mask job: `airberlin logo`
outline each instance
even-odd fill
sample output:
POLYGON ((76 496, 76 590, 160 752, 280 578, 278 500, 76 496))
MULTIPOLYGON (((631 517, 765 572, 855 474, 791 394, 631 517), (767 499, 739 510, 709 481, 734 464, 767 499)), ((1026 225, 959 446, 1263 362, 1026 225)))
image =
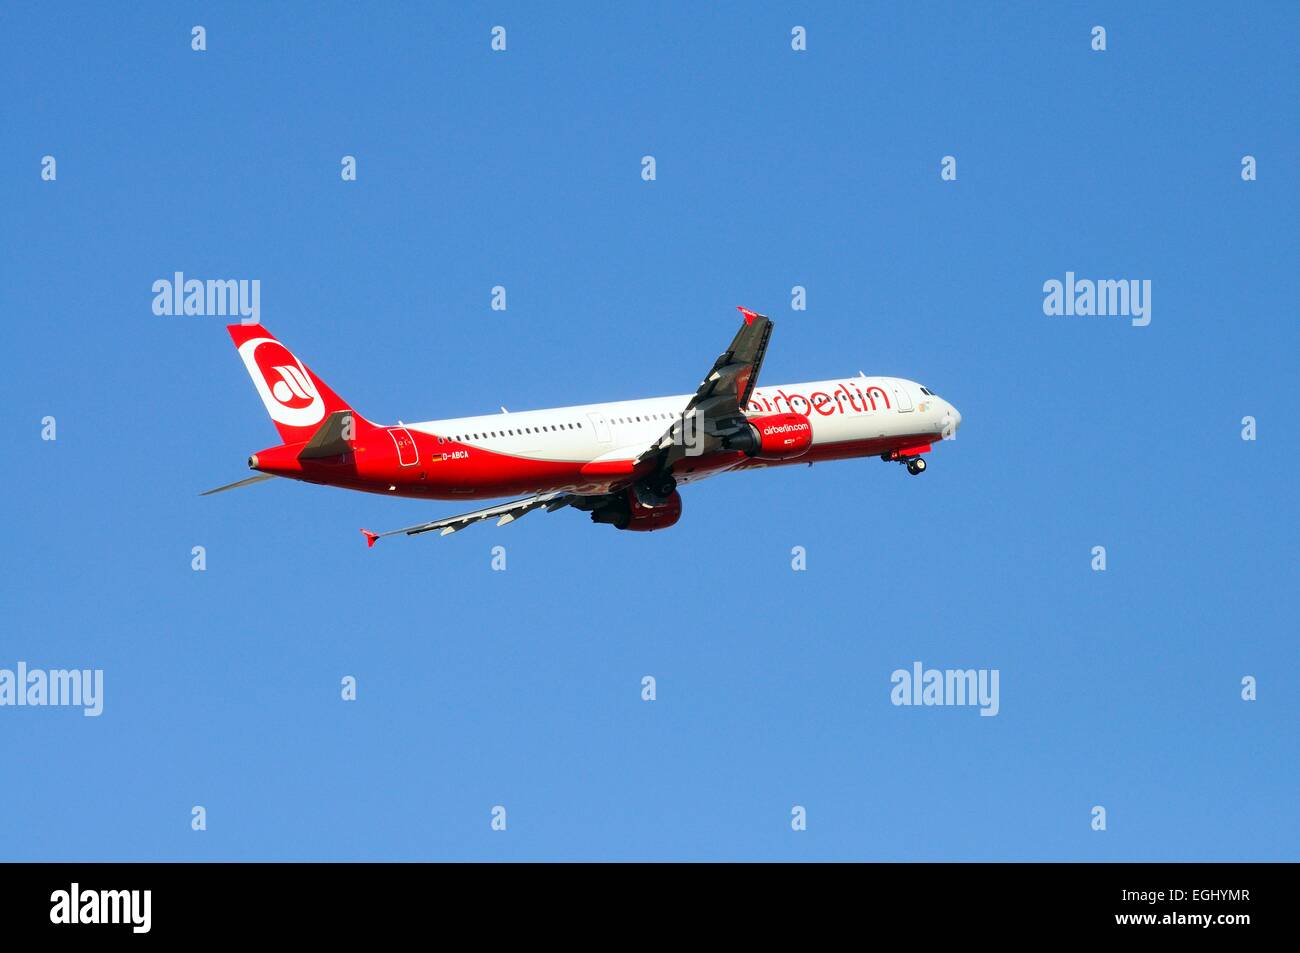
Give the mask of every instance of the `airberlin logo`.
POLYGON ((293 407, 307 406, 314 397, 310 383, 297 365, 276 365, 273 369, 281 378, 272 385, 272 395, 283 405, 293 407))
POLYGON ((269 338, 254 338, 239 346, 239 353, 269 414, 275 422, 288 426, 303 427, 319 423, 324 417, 324 403, 305 368, 281 343, 269 338))
POLYGON ((792 431, 801 432, 810 429, 810 424, 806 423, 792 423, 794 424, 775 425, 767 427, 762 431, 764 435, 784 434, 792 431))
POLYGON ((743 410, 748 414, 775 413, 795 413, 810 417, 815 413, 821 416, 852 413, 859 414, 875 412, 880 408, 891 409, 890 399, 883 387, 876 383, 867 383, 864 391, 860 381, 838 383, 829 393, 818 391, 808 396, 779 389, 774 392, 756 389, 743 410))

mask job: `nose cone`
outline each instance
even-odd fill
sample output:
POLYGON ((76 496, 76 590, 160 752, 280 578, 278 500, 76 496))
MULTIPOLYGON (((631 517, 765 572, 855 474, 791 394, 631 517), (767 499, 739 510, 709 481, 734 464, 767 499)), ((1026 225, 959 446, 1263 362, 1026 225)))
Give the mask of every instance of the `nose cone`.
POLYGON ((962 420, 962 415, 952 404, 947 403, 939 422, 941 439, 954 439, 962 420))

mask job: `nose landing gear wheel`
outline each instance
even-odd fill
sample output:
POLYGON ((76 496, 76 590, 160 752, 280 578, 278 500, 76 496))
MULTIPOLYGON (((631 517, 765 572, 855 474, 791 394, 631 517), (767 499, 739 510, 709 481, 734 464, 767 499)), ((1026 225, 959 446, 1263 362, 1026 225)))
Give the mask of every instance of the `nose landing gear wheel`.
POLYGON ((927 465, 924 459, 918 457, 907 462, 907 469, 910 475, 917 475, 925 471, 927 465))

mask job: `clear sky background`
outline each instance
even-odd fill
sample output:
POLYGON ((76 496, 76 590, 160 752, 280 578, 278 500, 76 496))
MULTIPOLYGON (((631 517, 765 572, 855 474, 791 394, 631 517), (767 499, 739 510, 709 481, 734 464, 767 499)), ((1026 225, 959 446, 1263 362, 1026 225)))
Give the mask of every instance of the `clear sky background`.
POLYGON ((105 669, 105 713, 0 708, 0 857, 7 859, 1298 859, 1299 709, 1296 614, 1297 80, 1295 4, 630 5, 204 4, 6 5, 0 12, 0 212, 5 471, 0 664, 105 669), (357 527, 391 528, 463 510, 278 481, 202 500, 198 491, 246 476, 245 457, 277 440, 219 317, 155 317, 151 283, 178 270, 197 278, 260 278, 263 323, 368 418, 412 420, 689 392, 734 332, 742 304, 777 322, 761 380, 774 384, 867 372, 918 379, 963 411, 960 439, 936 448, 922 477, 872 459, 726 477, 688 488, 681 523, 656 535, 619 533, 571 510, 366 548, 357 527), (1000 670, 1001 712, 891 706, 889 675, 914 663, 1000 670), (1152 321, 1044 316, 1042 283, 1065 275, 1152 280, 1152 321), (793 25, 808 28, 808 52, 791 52, 793 25), (507 27, 507 52, 488 49, 494 24, 507 27), (358 678, 358 701, 340 701, 342 676, 358 678), (492 806, 507 807, 508 831, 489 830, 492 806), (791 806, 807 807, 808 831, 791 831, 791 806), (190 50, 192 25, 207 27, 207 52, 190 50), (1107 27, 1107 52, 1089 49, 1093 25, 1107 27), (942 156, 957 157, 958 180, 940 181, 942 156), (658 701, 641 701, 641 676, 657 678, 658 701), (207 808, 208 831, 190 830, 192 806, 207 808), (807 287, 807 311, 790 310, 792 286, 807 287), (508 311, 488 307, 496 284, 508 288, 508 311), (1258 440, 1241 440, 1242 416, 1258 418, 1258 440), (1107 831, 1089 829, 1094 804, 1107 808, 1107 831), (39 439, 44 416, 57 417, 57 442, 39 439), (358 157, 357 182, 339 176, 346 154, 358 157), (207 547, 207 571, 190 570, 194 545, 207 547), (1245 675, 1258 678, 1258 701, 1240 699, 1245 675), (657 157, 657 182, 640 179, 645 154, 657 157), (1258 158, 1258 182, 1239 175, 1246 154, 1258 158), (1095 545, 1107 547, 1108 570, 1089 569, 1095 545), (40 180, 45 154, 57 157, 57 181, 40 180), (793 546, 807 549, 807 571, 791 571, 793 546))

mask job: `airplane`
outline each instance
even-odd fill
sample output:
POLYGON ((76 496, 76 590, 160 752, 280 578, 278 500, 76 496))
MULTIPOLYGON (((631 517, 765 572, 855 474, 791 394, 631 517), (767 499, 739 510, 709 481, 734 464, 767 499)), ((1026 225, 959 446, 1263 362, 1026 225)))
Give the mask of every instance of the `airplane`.
POLYGON ((447 535, 489 518, 501 526, 539 508, 551 512, 567 507, 590 513, 591 521, 633 531, 657 531, 676 524, 683 508, 678 488, 719 474, 786 465, 875 456, 920 475, 934 443, 954 439, 963 418, 953 405, 917 382, 890 377, 854 377, 771 387, 756 383, 774 325, 768 317, 740 307, 743 324, 693 394, 519 412, 389 425, 373 424, 356 411, 260 324, 226 326, 282 443, 249 456, 248 464, 258 475, 202 493, 208 495, 280 477, 391 496, 444 500, 482 500, 526 493, 521 499, 385 532, 362 531, 370 548, 383 537, 433 532, 447 535))

